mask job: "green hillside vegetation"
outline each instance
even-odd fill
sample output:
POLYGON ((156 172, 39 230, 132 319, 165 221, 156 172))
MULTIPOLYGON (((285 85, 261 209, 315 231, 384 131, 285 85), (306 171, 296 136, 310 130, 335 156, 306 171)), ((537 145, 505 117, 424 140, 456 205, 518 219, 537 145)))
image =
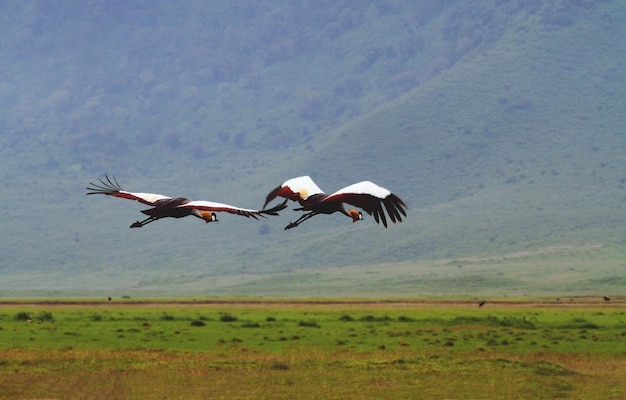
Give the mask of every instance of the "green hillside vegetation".
POLYGON ((42 3, 5 5, 5 14, 13 16, 5 26, 0 71, 2 197, 7 205, 1 229, 0 296, 104 293, 302 295, 409 295, 432 294, 494 295, 623 293, 626 181, 626 134, 624 130, 626 13, 618 2, 463 2, 455 3, 330 2, 326 5, 219 3, 209 9, 201 2, 155 4, 149 11, 134 2, 105 9, 97 6, 51 10, 42 3), (369 217, 354 225, 341 215, 319 216, 286 233, 281 229, 298 216, 291 209, 259 222, 223 214, 218 224, 205 225, 195 220, 164 220, 135 231, 127 227, 141 217, 142 206, 123 200, 83 195, 86 184, 107 174, 115 174, 124 189, 224 202, 248 208, 260 208, 268 191, 288 178, 308 173, 327 193, 366 178, 390 189, 409 204, 407 220, 386 230, 369 217))

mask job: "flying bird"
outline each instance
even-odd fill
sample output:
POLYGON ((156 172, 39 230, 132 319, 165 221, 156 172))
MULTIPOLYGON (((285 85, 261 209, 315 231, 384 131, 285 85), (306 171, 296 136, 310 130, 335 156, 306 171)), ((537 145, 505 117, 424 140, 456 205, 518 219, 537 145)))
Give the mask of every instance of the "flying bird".
POLYGON ((257 219, 258 216, 264 217, 266 215, 278 215, 278 211, 287 207, 286 200, 281 204, 267 210, 254 210, 241 208, 225 204, 207 201, 192 201, 183 197, 173 198, 159 194, 145 193, 133 193, 122 190, 115 177, 111 177, 105 176, 105 179, 99 179, 99 183, 90 183, 91 186, 86 188, 88 190, 87 195, 99 194, 103 194, 126 199, 134 200, 153 207, 140 212, 150 217, 141 221, 137 221, 130 225, 130 228, 140 228, 150 223, 160 219, 169 217, 174 218, 180 218, 192 215, 203 220, 207 223, 217 221, 216 212, 225 212, 229 213, 257 219))
POLYGON ((282 197, 299 203, 303 207, 295 208, 296 211, 307 211, 299 219, 283 228, 286 230, 290 229, 318 214, 330 214, 339 212, 349 217, 355 222, 363 219, 362 213, 354 209, 345 210, 344 203, 363 209, 369 214, 374 216, 375 221, 387 227, 387 219, 383 207, 383 205, 393 223, 402 222, 402 216, 406 216, 406 204, 398 197, 388 190, 369 181, 364 181, 348 186, 329 195, 325 194, 314 182, 309 176, 301 176, 286 181, 281 185, 272 190, 267 196, 263 208, 276 197, 282 197))

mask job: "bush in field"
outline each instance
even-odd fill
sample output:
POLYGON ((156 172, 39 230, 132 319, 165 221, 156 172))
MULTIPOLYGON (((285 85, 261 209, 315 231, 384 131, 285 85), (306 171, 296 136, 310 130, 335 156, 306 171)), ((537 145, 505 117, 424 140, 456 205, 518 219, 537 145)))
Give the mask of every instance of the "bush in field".
POLYGON ((385 315, 380 317, 376 317, 372 315, 366 315, 361 318, 361 321, 368 322, 387 322, 391 320, 391 318, 385 315))
POLYGON ((161 317, 161 319, 167 321, 171 321, 175 320, 175 317, 171 315, 167 314, 163 314, 161 317))
POLYGON ((15 316, 15 318, 16 320, 25 321, 30 319, 31 318, 29 314, 26 312, 21 311, 23 312, 18 312, 15 316))
POLYGON ((342 316, 338 319, 341 321, 347 322, 354 321, 354 318, 347 314, 342 316))
POLYGON ((600 327, 599 325, 589 322, 586 319, 582 318, 575 318, 569 323, 567 323, 562 326, 563 328, 572 329, 599 329, 600 327))
POLYGON ((316 321, 312 320, 308 321, 300 321, 298 325, 302 327, 308 327, 319 328, 321 327, 316 321))
POLYGON ((199 320, 193 320, 190 325, 193 326, 198 327, 202 327, 206 325, 203 321, 199 320))
POLYGON ((460 316, 452 319, 449 323, 451 325, 479 325, 483 324, 489 326, 503 327, 527 329, 536 329, 536 318, 527 318, 524 316, 519 317, 515 316, 500 318, 496 316, 477 317, 475 316, 460 316))
POLYGON ((40 321, 53 321, 54 319, 52 313, 47 311, 43 311, 38 314, 37 319, 40 321))
POLYGON ((234 322, 238 321, 238 318, 230 314, 226 313, 222 314, 221 314, 219 319, 223 322, 234 322))

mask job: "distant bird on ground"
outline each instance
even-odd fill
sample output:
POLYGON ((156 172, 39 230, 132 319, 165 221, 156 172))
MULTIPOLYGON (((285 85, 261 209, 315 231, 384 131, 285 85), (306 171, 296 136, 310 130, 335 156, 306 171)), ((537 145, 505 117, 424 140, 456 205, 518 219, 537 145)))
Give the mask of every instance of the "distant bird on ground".
POLYGON ((273 208, 266 210, 254 210, 241 208, 225 204, 206 201, 191 201, 184 197, 173 198, 159 194, 145 193, 133 193, 122 190, 116 179, 112 177, 105 176, 105 180, 100 179, 98 184, 90 183, 91 187, 87 187, 88 192, 87 195, 98 194, 103 194, 126 199, 135 200, 152 207, 154 207, 140 212, 150 216, 142 221, 137 221, 130 226, 130 228, 140 228, 147 224, 162 218, 181 218, 191 215, 204 220, 206 223, 218 221, 215 212, 225 212, 229 213, 257 219, 258 216, 273 215, 278 215, 278 211, 287 207, 287 200, 273 208))
POLYGON ((354 209, 346 210, 343 203, 347 203, 365 210, 368 214, 373 215, 376 222, 382 221, 383 225, 387 228, 387 220, 383 208, 383 204, 393 223, 402 222, 402 216, 406 216, 406 204, 398 197, 388 190, 369 181, 364 181, 348 186, 329 195, 325 194, 313 181, 309 176, 302 176, 288 180, 271 191, 266 198, 263 208, 276 197, 282 197, 299 203, 302 207, 293 209, 297 211, 309 211, 297 220, 286 226, 285 230, 293 228, 312 217, 319 214, 331 214, 335 212, 339 212, 349 217, 355 222, 363 219, 361 212, 354 209))
POLYGON ((483 307, 485 305, 485 301, 480 301, 478 305, 479 307, 483 307))
POLYGON ((610 301, 611 299, 609 297, 605 296, 603 297, 604 301, 610 301))

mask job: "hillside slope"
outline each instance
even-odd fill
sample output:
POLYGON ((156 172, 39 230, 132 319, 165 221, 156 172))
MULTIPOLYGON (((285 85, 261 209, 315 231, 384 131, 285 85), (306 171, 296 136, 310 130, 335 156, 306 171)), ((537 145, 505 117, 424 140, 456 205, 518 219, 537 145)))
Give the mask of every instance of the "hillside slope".
MULTIPOLYGON (((421 71, 424 79, 392 90, 358 92, 336 69, 332 84, 316 86, 314 68, 323 69, 325 55, 345 53, 351 43, 364 43, 360 34, 372 25, 383 31, 369 7, 356 19, 359 23, 318 46, 298 48, 279 62, 269 62, 254 76, 206 86, 223 93, 212 123, 224 128, 251 129, 241 136, 229 133, 219 139, 208 122, 194 126, 210 109, 186 99, 154 107, 170 116, 181 113, 163 130, 153 108, 142 109, 153 117, 141 126, 142 108, 120 93, 128 108, 105 114, 110 121, 89 120, 88 127, 109 127, 92 136, 81 136, 85 126, 74 120, 78 130, 66 132, 61 117, 55 135, 44 135, 38 121, 16 119, 4 123, 27 126, 20 136, 4 137, 2 196, 13 205, 2 226, 1 292, 54 295, 102 293, 189 294, 337 295, 443 293, 468 283, 467 293, 498 293, 504 287, 517 287, 518 294, 534 293, 539 275, 548 292, 550 280, 561 291, 623 290, 626 187, 626 135, 624 131, 626 15, 618 2, 604 2, 594 7, 521 6, 515 2, 478 6, 471 1, 432 10, 429 19, 413 19, 416 34, 426 43, 404 66, 394 82, 403 81, 413 69, 421 71), (247 208, 260 207, 267 192, 287 178, 309 173, 327 193, 366 178, 391 189, 409 204, 409 218, 385 230, 370 218, 356 224, 339 215, 317 217, 286 233, 281 228, 298 216, 291 210, 259 222, 224 215, 218 224, 205 225, 197 221, 161 221, 136 231, 127 227, 140 217, 141 205, 117 199, 83 195, 86 184, 106 173, 115 173, 125 189, 233 203, 247 208), (300 73, 317 92, 295 109, 284 87, 300 73), (255 122, 256 102, 245 103, 244 97, 281 82, 283 88, 267 98, 266 119, 255 122), (108 135, 127 124, 133 133, 119 141, 120 134, 108 135), (244 106, 231 121, 227 112, 240 100, 244 106), (327 91, 347 96, 324 105, 327 91), (69 144, 76 153, 51 153, 69 144), (203 137, 197 130, 203 126, 212 134, 203 137), (344 110, 333 118, 329 116, 337 106, 344 110), (198 142, 206 146, 196 152, 192 150, 198 142), (190 137, 176 133, 190 129, 190 137)), ((356 46, 347 59, 371 56, 364 88, 376 87, 376 75, 395 70, 399 58, 356 46)), ((148 107, 158 90, 137 101, 148 107)), ((398 16, 377 8, 378 18, 398 16)), ((383 89, 391 83, 378 80, 383 89)))

